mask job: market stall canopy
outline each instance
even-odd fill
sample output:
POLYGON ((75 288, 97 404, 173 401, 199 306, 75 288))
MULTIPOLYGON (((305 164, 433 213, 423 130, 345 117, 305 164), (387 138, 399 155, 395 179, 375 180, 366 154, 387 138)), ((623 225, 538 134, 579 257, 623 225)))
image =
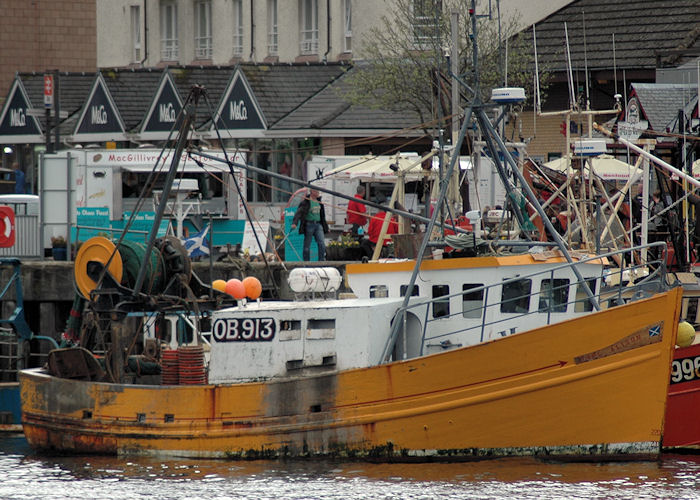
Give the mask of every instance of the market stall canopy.
POLYGON ((360 180, 362 182, 396 182, 399 171, 405 171, 405 181, 416 181, 425 178, 425 173, 421 166, 421 156, 414 153, 403 154, 382 156, 368 155, 359 159, 336 168, 326 173, 323 177, 331 177, 360 180), (391 168, 393 164, 396 168, 391 168))
MULTIPOLYGON (((630 176, 635 174, 635 171, 641 174, 641 170, 633 166, 619 160, 610 155, 604 154, 590 158, 590 164, 588 161, 585 162, 586 176, 591 164, 594 174, 604 180, 617 180, 626 181, 630 176)), ((544 167, 560 172, 565 173, 568 165, 572 158, 569 154, 568 156, 556 159, 543 164, 544 167)), ((576 160, 588 160, 589 158, 573 157, 576 160)))

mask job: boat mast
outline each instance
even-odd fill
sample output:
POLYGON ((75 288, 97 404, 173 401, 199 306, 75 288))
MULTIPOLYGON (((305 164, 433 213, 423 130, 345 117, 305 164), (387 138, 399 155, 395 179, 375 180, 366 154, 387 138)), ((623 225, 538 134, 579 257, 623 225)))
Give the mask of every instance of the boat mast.
POLYGON ((184 108, 184 114, 176 145, 169 169, 164 184, 161 199, 156 211, 155 218, 149 234, 146 247, 145 256, 140 266, 133 292, 135 296, 139 294, 143 285, 150 260, 150 255, 153 250, 162 218, 165 212, 166 206, 177 171, 178 166, 181 155, 189 138, 188 133, 194 119, 194 107, 202 94, 204 89, 202 87, 194 86, 191 91, 184 108))
MULTIPOLYGON (((555 229, 539 203, 537 198, 520 171, 510 152, 490 121, 484 110, 485 105, 482 101, 480 94, 480 86, 478 58, 476 0, 471 0, 471 6, 469 10, 472 26, 472 37, 474 76, 474 89, 459 80, 473 95, 473 102, 465 111, 465 115, 458 139, 453 150, 453 154, 445 178, 441 180, 442 184, 436 207, 425 230, 425 234, 417 254, 412 274, 399 313, 392 324, 391 332, 385 346, 380 362, 383 363, 389 360, 401 328, 404 322, 407 308, 420 268, 423 256, 438 215, 440 204, 444 203, 448 185, 464 139, 468 128, 473 116, 477 121, 482 134, 494 141, 521 185, 523 190, 540 216, 548 231, 552 234, 559 249, 570 264, 579 282, 585 291, 592 306, 596 310, 600 310, 600 306, 587 283, 575 265, 564 241, 555 229)), ((497 164, 501 164, 497 154, 492 160, 497 164)))

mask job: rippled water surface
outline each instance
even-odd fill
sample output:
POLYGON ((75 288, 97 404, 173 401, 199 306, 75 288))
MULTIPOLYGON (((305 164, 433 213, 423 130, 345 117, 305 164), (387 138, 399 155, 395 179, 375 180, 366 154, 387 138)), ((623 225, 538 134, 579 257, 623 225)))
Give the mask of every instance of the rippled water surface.
POLYGON ((241 499, 474 499, 508 498, 557 499, 585 499, 612 498, 617 499, 700 498, 700 456, 666 456, 659 462, 610 463, 600 464, 549 463, 529 458, 504 459, 452 464, 375 464, 327 461, 273 461, 237 462, 218 460, 160 460, 148 458, 81 457, 50 457, 33 454, 22 437, 0 436, 0 499, 169 499, 180 498, 210 500, 241 499))

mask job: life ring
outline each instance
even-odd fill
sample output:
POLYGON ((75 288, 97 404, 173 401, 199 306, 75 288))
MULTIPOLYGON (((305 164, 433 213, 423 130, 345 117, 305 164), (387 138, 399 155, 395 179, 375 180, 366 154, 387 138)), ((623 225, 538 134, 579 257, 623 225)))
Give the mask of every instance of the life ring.
POLYGON ((15 214, 13 209, 9 206, 4 206, 0 205, 0 248, 8 248, 14 246, 16 240, 15 233, 15 214))

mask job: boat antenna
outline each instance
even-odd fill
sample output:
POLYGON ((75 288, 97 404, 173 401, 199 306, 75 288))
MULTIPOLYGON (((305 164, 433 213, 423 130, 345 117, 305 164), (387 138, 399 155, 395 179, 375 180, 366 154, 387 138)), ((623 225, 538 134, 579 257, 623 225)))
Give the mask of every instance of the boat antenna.
POLYGON ((584 72, 586 95, 586 110, 590 110, 589 82, 589 78, 587 62, 587 52, 586 35, 585 16, 585 12, 586 11, 582 10, 583 35, 584 47, 584 72))
POLYGON ((571 111, 575 108, 575 99, 573 77, 570 50, 567 24, 565 21, 564 25, 565 33, 565 38, 567 57, 567 71, 568 75, 569 97, 569 105, 571 111))
POLYGON ((620 99, 617 96, 619 95, 618 91, 618 87, 616 67, 616 56, 615 37, 615 33, 612 33, 612 42, 613 60, 614 82, 614 94, 616 99, 620 99))
POLYGON ((539 77, 538 58, 537 47, 536 30, 534 22, 532 26, 533 38, 533 42, 535 62, 535 87, 536 91, 535 94, 536 104, 535 109, 537 114, 541 113, 541 105, 540 84, 539 77))

